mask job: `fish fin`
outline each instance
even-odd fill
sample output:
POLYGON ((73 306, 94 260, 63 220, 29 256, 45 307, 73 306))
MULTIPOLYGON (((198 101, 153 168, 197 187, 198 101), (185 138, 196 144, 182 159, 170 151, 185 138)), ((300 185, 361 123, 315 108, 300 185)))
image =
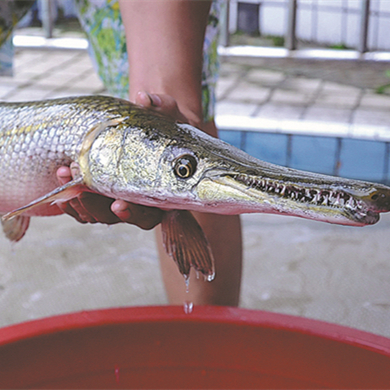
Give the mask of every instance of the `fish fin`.
POLYGON ((187 279, 189 275, 191 267, 200 272, 210 281, 215 277, 214 261, 210 245, 201 227, 191 213, 185 210, 173 210, 164 212, 162 223, 162 227, 163 243, 167 253, 171 256, 178 266, 180 272, 187 279))
POLYGON ((2 224, 3 230, 7 238, 12 241, 15 242, 19 241, 25 234, 29 226, 30 221, 30 217, 24 216, 16 216, 15 218, 8 220, 2 220, 2 224))
POLYGON ((83 184, 83 178, 79 177, 57 188, 45 195, 33 201, 26 205, 12 211, 2 216, 2 222, 10 220, 32 209, 45 203, 49 203, 54 204, 58 202, 62 202, 67 201, 76 197, 82 192, 85 191, 85 187, 83 184))

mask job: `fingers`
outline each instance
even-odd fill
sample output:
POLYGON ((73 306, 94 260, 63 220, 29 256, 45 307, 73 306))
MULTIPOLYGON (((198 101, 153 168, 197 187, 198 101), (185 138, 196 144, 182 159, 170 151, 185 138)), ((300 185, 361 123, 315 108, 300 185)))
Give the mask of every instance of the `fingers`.
MULTIPOLYGON (((95 193, 87 192, 83 192, 81 195, 66 202, 57 203, 57 206, 65 213, 69 214, 81 223, 96 223, 98 222, 106 224, 114 224, 122 221, 111 211, 111 205, 115 200, 95 193)), ((73 179, 73 173, 77 171, 71 170, 71 167, 62 166, 57 171, 57 178, 60 184, 63 185, 73 179)))
MULTIPOLYGON (((129 203, 122 200, 117 200, 98 194, 84 191, 81 195, 67 202, 58 203, 57 205, 63 212, 68 214, 75 218, 79 223, 94 223, 115 224, 120 222, 124 222, 136 225, 142 229, 149 230, 153 228, 161 222, 163 212, 160 209, 129 203)), ((66 183, 72 179, 72 172, 70 168, 64 166, 57 169, 57 178, 61 185, 66 183)))
POLYGON ((157 208, 155 208, 129 203, 122 200, 116 200, 111 206, 111 210, 121 221, 136 225, 141 228, 145 230, 149 230, 153 228, 161 222, 163 211, 157 208))
POLYGON ((70 168, 66 166, 61 166, 63 167, 58 168, 57 173, 57 178, 61 186, 72 180, 72 177, 70 168))
POLYGON ((170 117, 175 120, 182 121, 186 122, 186 119, 179 109, 176 100, 172 97, 168 95, 160 94, 156 94, 148 93, 144 91, 137 92, 135 103, 146 108, 150 108, 154 110, 170 117))

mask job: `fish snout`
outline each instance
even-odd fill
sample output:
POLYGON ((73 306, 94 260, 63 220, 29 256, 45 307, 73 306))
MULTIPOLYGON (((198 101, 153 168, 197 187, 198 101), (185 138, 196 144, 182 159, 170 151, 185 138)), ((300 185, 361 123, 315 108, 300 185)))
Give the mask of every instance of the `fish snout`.
POLYGON ((380 188, 369 195, 365 200, 371 210, 381 213, 382 212, 389 212, 390 210, 390 188, 380 188))

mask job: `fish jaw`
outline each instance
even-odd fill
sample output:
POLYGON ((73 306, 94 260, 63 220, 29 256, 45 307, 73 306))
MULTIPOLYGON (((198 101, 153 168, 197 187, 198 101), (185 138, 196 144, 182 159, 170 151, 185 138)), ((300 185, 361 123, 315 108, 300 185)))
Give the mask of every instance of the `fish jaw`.
POLYGON ((218 213, 231 214, 252 213, 256 212, 273 213, 301 217, 309 219, 343 225, 359 226, 372 225, 379 221, 380 213, 390 211, 390 188, 383 185, 309 173, 275 166, 274 175, 270 174, 270 167, 267 163, 267 175, 259 169, 258 175, 253 174, 253 166, 250 174, 245 173, 243 168, 227 171, 210 170, 198 184, 196 192, 198 196, 210 211, 214 208, 218 213), (285 173, 290 173, 290 177, 285 173))

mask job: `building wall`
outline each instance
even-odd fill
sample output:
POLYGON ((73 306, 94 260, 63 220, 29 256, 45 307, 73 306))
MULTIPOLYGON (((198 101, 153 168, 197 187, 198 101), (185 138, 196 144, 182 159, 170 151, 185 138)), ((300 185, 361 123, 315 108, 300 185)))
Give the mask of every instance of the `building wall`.
MULTIPOLYGON (((362 0, 297 0, 297 39, 305 41, 325 45, 338 45, 342 44, 355 49, 358 45, 360 33, 362 0)), ((370 0, 368 44, 370 50, 390 50, 390 40, 389 36, 390 26, 390 0, 370 0)), ((260 34, 265 35, 271 35, 284 36, 287 24, 288 0, 245 0, 246 3, 253 3, 260 4, 259 11, 259 18, 260 34)), ((239 0, 230 0, 230 32, 237 31, 237 21, 239 4, 245 2, 239 0)))

